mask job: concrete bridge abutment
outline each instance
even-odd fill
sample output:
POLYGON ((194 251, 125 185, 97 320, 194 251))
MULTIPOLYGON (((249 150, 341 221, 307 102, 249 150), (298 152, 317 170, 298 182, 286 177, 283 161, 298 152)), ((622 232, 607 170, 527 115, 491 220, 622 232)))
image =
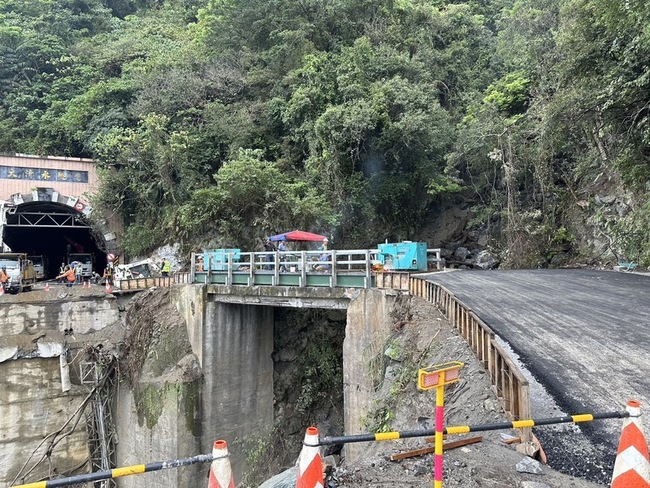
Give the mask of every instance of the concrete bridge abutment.
MULTIPOLYGON (((381 354, 392 333, 392 323, 390 317, 397 294, 391 290, 365 289, 297 289, 293 287, 247 287, 209 286, 193 285, 176 294, 176 305, 188 324, 188 334, 204 371, 202 445, 206 450, 216 438, 223 438, 230 443, 239 438, 266 434, 273 427, 273 337, 274 307, 347 309, 347 320, 343 350, 344 425, 345 433, 350 435, 362 432, 362 420, 372 406, 373 378, 369 363, 381 354)), ((352 444, 346 447, 346 458, 352 460, 360 456, 366 447, 352 444)), ((231 451, 234 472, 241 473, 243 454, 231 451)))

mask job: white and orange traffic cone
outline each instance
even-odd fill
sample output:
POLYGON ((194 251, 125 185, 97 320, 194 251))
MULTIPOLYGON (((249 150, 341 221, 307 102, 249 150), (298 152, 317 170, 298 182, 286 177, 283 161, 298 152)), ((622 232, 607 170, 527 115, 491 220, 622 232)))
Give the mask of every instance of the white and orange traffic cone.
POLYGON ((49 292, 50 289, 49 284, 50 283, 46 283, 45 286, 45 291, 48 292, 49 292))
POLYGON ((107 280, 105 288, 106 293, 110 293, 112 292, 112 288, 109 282, 107 280))
POLYGON ((5 291, 4 290, 4 285, 0 283, 0 296, 4 295, 5 291))
POLYGON ((296 488, 324 488, 323 468, 320 450, 318 446, 319 439, 317 427, 307 427, 302 450, 300 454, 298 465, 298 474, 296 488))
POLYGON ((624 422, 614 467, 611 488, 650 488, 650 462, 648 448, 640 418, 640 403, 635 400, 629 400, 626 408, 630 415, 624 422))
POLYGON ((208 488, 235 488, 234 478, 233 478, 226 441, 222 440, 217 440, 213 446, 213 461, 212 461, 209 475, 208 488))

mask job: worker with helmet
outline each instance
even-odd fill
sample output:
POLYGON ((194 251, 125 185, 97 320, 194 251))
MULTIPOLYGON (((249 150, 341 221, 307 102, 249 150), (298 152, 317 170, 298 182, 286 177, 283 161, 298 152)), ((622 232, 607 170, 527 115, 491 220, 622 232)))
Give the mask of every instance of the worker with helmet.
POLYGON ((66 287, 72 287, 76 280, 75 271, 71 266, 67 265, 63 274, 56 276, 56 279, 60 279, 64 278, 67 280, 66 287))

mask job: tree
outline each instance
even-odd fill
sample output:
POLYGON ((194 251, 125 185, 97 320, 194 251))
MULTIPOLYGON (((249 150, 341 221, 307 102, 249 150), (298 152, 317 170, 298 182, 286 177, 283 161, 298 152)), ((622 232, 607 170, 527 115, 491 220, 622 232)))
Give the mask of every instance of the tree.
POLYGON ((303 182, 294 182, 272 163, 264 160, 260 150, 240 150, 237 157, 225 163, 214 176, 216 185, 194 191, 190 201, 181 208, 181 227, 183 235, 187 237, 199 229, 205 232, 215 232, 223 246, 255 248, 263 237, 283 230, 297 228, 311 229, 319 231, 328 229, 334 222, 334 215, 323 196, 303 182))

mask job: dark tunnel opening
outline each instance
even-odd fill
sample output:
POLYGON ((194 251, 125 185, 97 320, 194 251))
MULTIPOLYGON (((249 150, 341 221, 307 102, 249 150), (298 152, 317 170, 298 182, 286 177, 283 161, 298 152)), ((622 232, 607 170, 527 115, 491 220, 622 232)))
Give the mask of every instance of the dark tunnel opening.
POLYGON ((43 256, 45 267, 45 279, 52 279, 56 277, 62 264, 69 264, 67 258, 70 253, 91 253, 94 257, 94 264, 93 269, 101 275, 106 264, 106 256, 102 243, 98 243, 90 227, 83 227, 78 224, 88 225, 88 220, 73 209, 63 205, 40 203, 22 204, 17 210, 15 214, 7 215, 7 222, 4 228, 3 241, 13 252, 25 253, 31 256, 43 256), (52 219, 46 217, 53 214, 61 216, 54 220, 75 222, 75 226, 57 226, 52 224, 52 219), (39 221, 40 225, 25 225, 24 220, 19 218, 21 212, 30 212, 30 221, 39 221), (34 214, 43 215, 42 219, 34 218, 34 214), (75 219, 66 219, 66 213, 75 219))

